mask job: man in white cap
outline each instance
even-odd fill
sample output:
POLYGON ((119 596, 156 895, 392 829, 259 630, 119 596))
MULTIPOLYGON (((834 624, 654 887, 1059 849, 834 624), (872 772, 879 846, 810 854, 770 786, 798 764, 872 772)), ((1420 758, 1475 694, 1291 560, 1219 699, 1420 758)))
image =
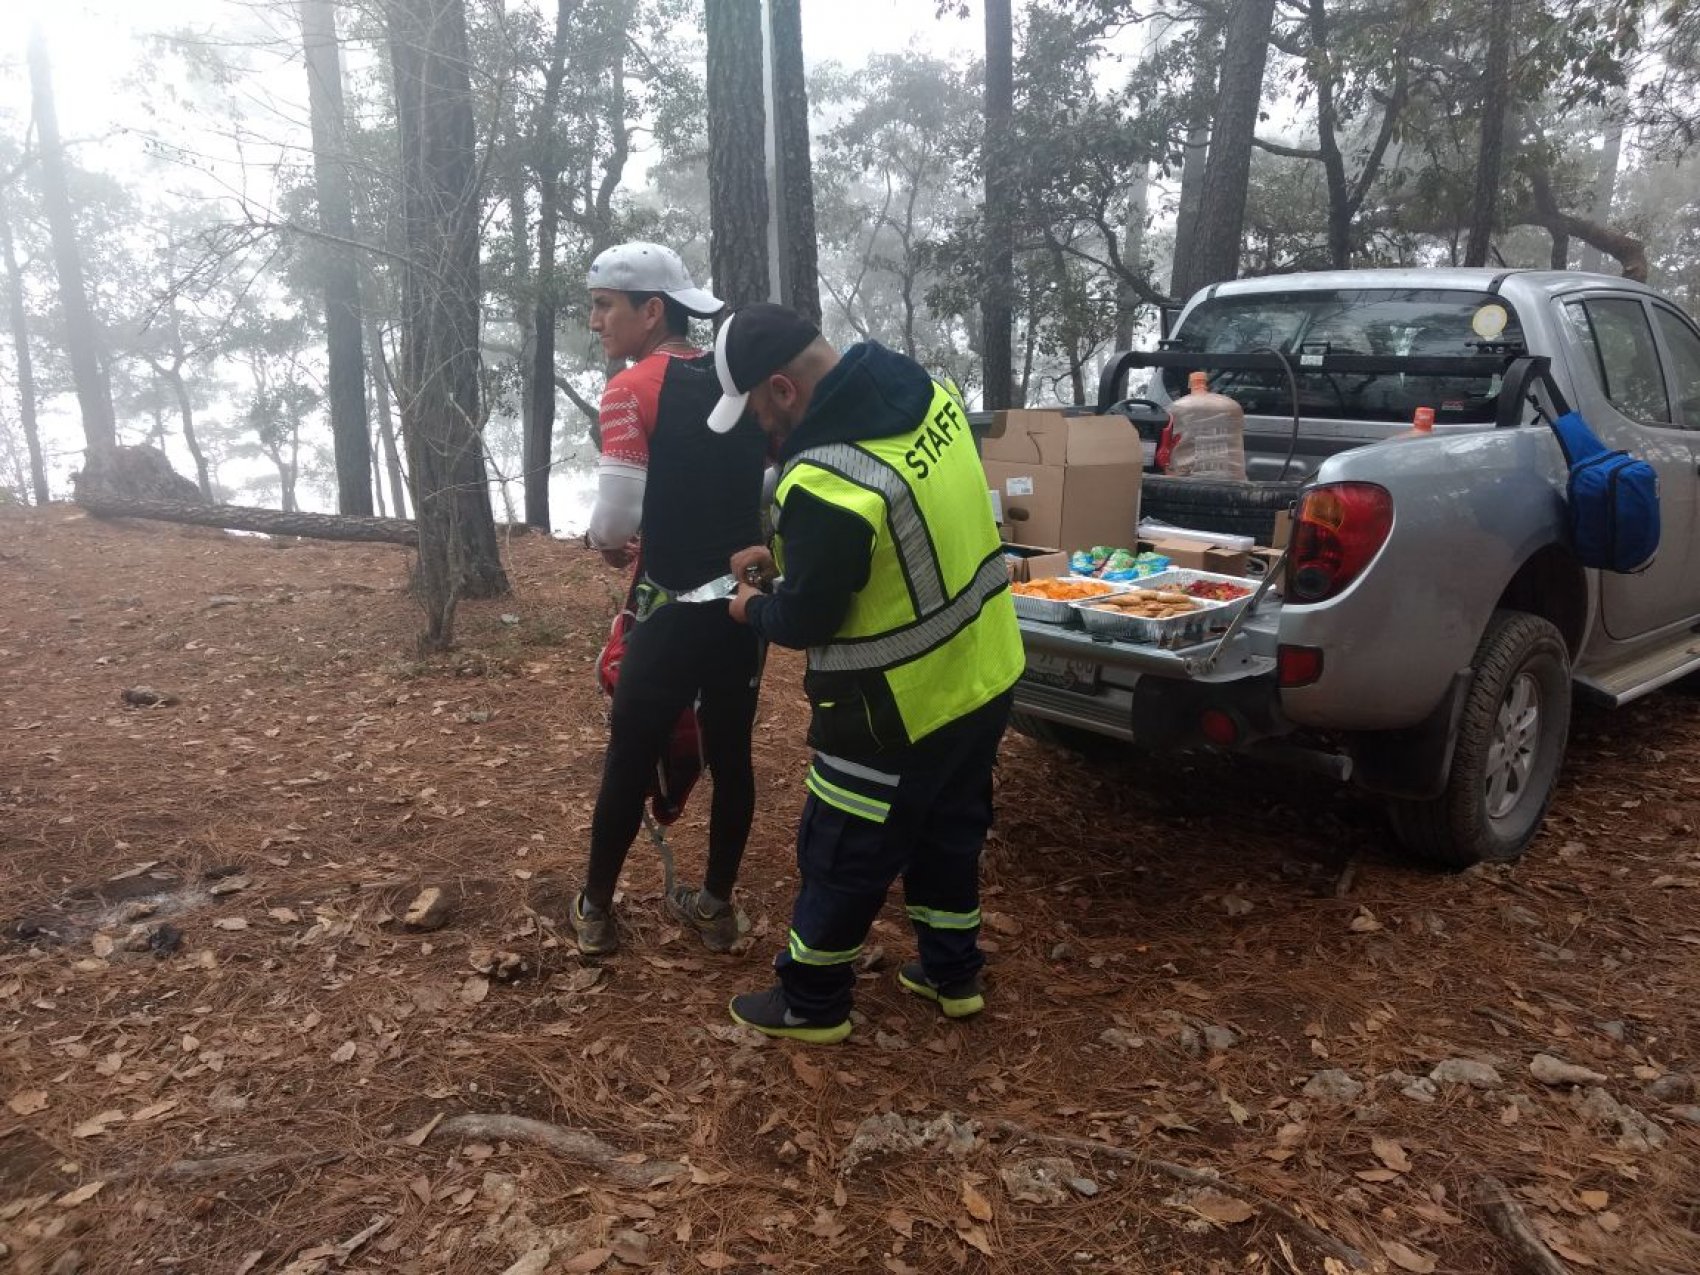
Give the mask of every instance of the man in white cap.
POLYGON ((593 819, 585 884, 572 903, 571 922, 584 955, 606 955, 619 947, 612 901, 623 863, 640 826, 645 799, 682 713, 697 705, 704 758, 714 781, 704 886, 678 885, 663 903, 670 916, 697 931, 710 950, 728 951, 740 934, 732 892, 753 818, 756 791, 749 747, 760 681, 756 635, 730 619, 727 603, 680 601, 680 597, 725 575, 730 554, 759 537, 766 440, 753 421, 735 422, 727 432, 710 431, 706 419, 721 393, 711 357, 689 341, 689 319, 718 313, 723 303, 693 283, 679 255, 660 244, 633 242, 610 248, 597 257, 589 270, 590 324, 610 359, 627 359, 631 365, 610 379, 600 403, 599 491, 586 540, 616 566, 641 556, 631 606, 636 619, 627 636, 611 706, 609 743, 593 819))

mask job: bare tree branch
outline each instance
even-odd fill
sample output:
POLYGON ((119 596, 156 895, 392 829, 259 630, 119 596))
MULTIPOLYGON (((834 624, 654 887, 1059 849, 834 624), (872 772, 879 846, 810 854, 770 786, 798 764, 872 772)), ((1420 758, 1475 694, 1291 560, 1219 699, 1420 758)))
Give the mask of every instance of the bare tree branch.
POLYGON ((1289 146, 1264 139, 1254 137, 1252 143, 1255 148, 1279 156, 1304 160, 1318 161, 1324 157, 1320 148, 1305 148, 1289 146))

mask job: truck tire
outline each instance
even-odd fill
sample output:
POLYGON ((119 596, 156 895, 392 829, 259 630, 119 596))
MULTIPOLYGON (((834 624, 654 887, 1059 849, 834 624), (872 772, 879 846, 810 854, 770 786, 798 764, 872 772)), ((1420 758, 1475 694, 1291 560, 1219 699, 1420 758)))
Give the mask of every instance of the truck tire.
POLYGON ((1459 723, 1446 790, 1432 801, 1392 801, 1390 812, 1396 834, 1407 850, 1443 867, 1459 870, 1481 863, 1513 861, 1522 854, 1539 829, 1552 798, 1565 754, 1570 718, 1572 690, 1568 649, 1558 629, 1545 619, 1522 612, 1496 611, 1476 652, 1473 675, 1459 723))
POLYGON ((1154 518, 1179 527, 1251 536, 1261 545, 1271 543, 1277 514, 1292 507, 1305 484, 1298 480, 1259 482, 1146 474, 1141 483, 1140 516, 1154 518))
POLYGON ((1099 757, 1127 747, 1126 742, 1079 727, 1069 725, 1027 713, 1017 712, 1011 714, 1009 725, 1011 729, 1036 741, 1056 746, 1085 757, 1099 757))

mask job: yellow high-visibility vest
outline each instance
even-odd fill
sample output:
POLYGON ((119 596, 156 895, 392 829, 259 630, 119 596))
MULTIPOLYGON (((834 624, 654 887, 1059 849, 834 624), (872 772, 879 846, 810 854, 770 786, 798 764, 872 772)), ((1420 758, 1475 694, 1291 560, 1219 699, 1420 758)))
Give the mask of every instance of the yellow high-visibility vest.
POLYGON ((800 489, 865 521, 873 536, 869 580, 855 595, 840 629, 828 643, 809 650, 805 685, 815 711, 812 740, 817 748, 856 755, 906 746, 985 704, 1015 684, 1025 661, 999 538, 988 507, 986 478, 965 415, 948 389, 937 383, 926 415, 911 432, 881 438, 807 448, 788 462, 775 494, 782 515, 787 496, 800 489))

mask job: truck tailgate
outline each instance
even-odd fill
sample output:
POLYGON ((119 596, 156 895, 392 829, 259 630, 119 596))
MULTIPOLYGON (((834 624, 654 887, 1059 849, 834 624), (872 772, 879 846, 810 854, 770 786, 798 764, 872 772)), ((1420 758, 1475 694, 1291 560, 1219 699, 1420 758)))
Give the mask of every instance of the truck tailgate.
POLYGON ((1172 736, 1195 720, 1198 709, 1207 704, 1258 706, 1246 719, 1268 720, 1274 701, 1273 685, 1279 605, 1269 597, 1255 613, 1247 614, 1236 631, 1195 646, 1171 650, 1096 637, 1080 630, 1022 619, 1020 625, 1028 663, 1016 689, 1016 712, 1123 741, 1172 736))
POLYGON ((1081 630, 1023 619, 1019 623, 1028 659, 1028 678, 1069 681, 1071 669, 1083 672, 1087 666, 1210 683, 1235 681, 1272 672, 1276 665, 1274 652, 1280 605, 1267 599, 1225 644, 1217 637, 1193 646, 1172 650, 1096 637, 1081 630))

